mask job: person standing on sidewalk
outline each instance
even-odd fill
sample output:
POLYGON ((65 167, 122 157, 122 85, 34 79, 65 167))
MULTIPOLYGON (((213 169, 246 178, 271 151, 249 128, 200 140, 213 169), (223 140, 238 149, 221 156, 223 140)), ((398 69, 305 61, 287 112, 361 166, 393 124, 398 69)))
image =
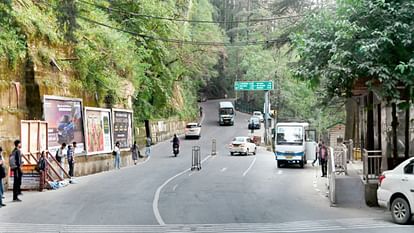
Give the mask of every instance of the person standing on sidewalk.
POLYGON ((2 147, 0 147, 0 208, 5 206, 7 205, 3 204, 3 200, 2 202, 4 192, 4 188, 2 180, 6 177, 6 171, 4 163, 4 160, 2 155, 3 151, 2 147))
POLYGON ((13 201, 16 202, 21 202, 21 200, 17 196, 22 195, 21 190, 22 175, 21 165, 23 164, 21 152, 21 141, 19 140, 15 140, 14 143, 15 147, 10 156, 9 160, 10 168, 12 169, 14 177, 13 182, 13 201))
POLYGON ((62 143, 61 147, 56 151, 56 158, 57 162, 59 162, 62 168, 61 172, 60 173, 61 178, 64 179, 64 170, 63 172, 64 166, 64 158, 65 158, 63 150, 66 148, 66 143, 62 143))
POLYGON ((134 165, 136 165, 138 160, 139 154, 139 149, 137 144, 135 140, 134 143, 132 147, 131 146, 132 160, 134 161, 134 165))
POLYGON ((114 160, 114 165, 115 169, 120 169, 120 159, 121 161, 120 154, 120 147, 119 149, 120 144, 121 143, 117 142, 116 141, 115 146, 113 153, 115 157, 114 160))
POLYGON ((148 158, 151 154, 151 151, 152 141, 150 137, 147 137, 146 140, 146 149, 145 153, 148 158))
POLYGON ((45 184, 46 176, 46 164, 45 155, 45 151, 42 151, 37 165, 40 177, 39 187, 39 191, 42 192, 45 184))
POLYGON ((69 170, 69 172, 68 173, 71 178, 71 180, 74 175, 74 165, 75 161, 74 158, 76 146, 76 142, 73 142, 71 146, 70 144, 68 147, 67 154, 67 159, 69 170))
POLYGON ((319 153, 321 166, 322 172, 322 177, 326 177, 327 175, 327 167, 328 153, 328 149, 325 145, 323 140, 319 148, 319 153))

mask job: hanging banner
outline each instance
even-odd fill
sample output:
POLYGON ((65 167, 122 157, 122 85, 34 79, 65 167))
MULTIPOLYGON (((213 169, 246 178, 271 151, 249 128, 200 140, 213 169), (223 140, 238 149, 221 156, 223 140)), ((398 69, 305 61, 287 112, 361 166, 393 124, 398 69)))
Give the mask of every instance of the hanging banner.
POLYGON ((129 148, 132 146, 133 142, 133 111, 129 110, 117 109, 112 109, 113 115, 113 138, 114 144, 119 141, 120 145, 120 148, 123 149, 129 148))
POLYGON ((111 110, 109 109, 94 108, 86 107, 85 110, 85 132, 86 146, 87 154, 91 154, 110 153, 112 150, 112 136, 111 125, 111 110))
POLYGON ((77 147, 74 153, 80 153, 84 152, 84 137, 82 115, 83 114, 82 107, 82 100, 70 98, 51 96, 44 96, 44 120, 48 122, 48 145, 52 155, 57 150, 62 143, 70 144, 73 142, 77 142, 77 147))

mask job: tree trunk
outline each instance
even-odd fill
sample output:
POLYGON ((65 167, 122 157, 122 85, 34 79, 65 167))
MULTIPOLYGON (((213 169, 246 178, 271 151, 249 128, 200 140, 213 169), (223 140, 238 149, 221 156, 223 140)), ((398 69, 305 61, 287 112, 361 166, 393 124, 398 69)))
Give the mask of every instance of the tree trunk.
POLYGON ((352 139, 355 143, 355 119, 356 115, 357 105, 356 101, 351 98, 348 98, 345 105, 346 113, 346 119, 345 138, 343 139, 347 140, 352 139))

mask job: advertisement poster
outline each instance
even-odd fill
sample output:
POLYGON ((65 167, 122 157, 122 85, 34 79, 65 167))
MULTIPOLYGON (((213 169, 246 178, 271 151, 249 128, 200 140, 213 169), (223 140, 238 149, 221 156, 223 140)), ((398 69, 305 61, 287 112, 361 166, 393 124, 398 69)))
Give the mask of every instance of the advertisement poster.
MULTIPOLYGON (((40 176, 38 172, 34 169, 36 165, 32 164, 23 164, 21 168, 23 173, 22 178, 21 189, 24 190, 37 190, 39 187, 40 180, 40 176)), ((10 168, 9 171, 8 189, 13 189, 14 176, 13 172, 10 168)))
POLYGON ((111 130, 111 118, 110 120, 111 112, 109 109, 89 108, 85 108, 85 114, 86 144, 87 154, 110 153, 112 149, 111 130))
MULTIPOLYGON (((21 151, 25 155, 30 153, 35 154, 44 151, 48 150, 47 143, 47 122, 43 121, 34 121, 22 120, 21 123, 21 135, 20 135, 22 147, 21 151)), ((28 158, 32 160, 31 156, 28 158)), ((31 161, 34 162, 36 161, 31 161)))
POLYGON ((44 120, 48 122, 48 143, 49 149, 52 154, 57 150, 62 143, 70 144, 75 141, 77 142, 77 147, 74 153, 82 153, 84 150, 84 136, 83 132, 82 109, 82 99, 74 99, 61 97, 49 96, 44 96, 44 120))
POLYGON ((132 120, 133 118, 132 111, 126 110, 117 109, 113 109, 113 121, 114 139, 114 143, 119 141, 120 145, 121 150, 122 149, 129 148, 132 146, 133 142, 133 131, 132 133, 133 127, 132 128, 133 123, 132 120))

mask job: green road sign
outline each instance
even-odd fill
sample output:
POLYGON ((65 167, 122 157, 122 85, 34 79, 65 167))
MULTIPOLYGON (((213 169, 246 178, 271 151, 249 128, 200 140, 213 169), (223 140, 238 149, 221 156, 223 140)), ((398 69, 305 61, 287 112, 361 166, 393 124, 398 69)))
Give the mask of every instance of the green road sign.
POLYGON ((273 81, 236 81, 234 85, 234 89, 237 91, 264 91, 273 90, 273 81))

